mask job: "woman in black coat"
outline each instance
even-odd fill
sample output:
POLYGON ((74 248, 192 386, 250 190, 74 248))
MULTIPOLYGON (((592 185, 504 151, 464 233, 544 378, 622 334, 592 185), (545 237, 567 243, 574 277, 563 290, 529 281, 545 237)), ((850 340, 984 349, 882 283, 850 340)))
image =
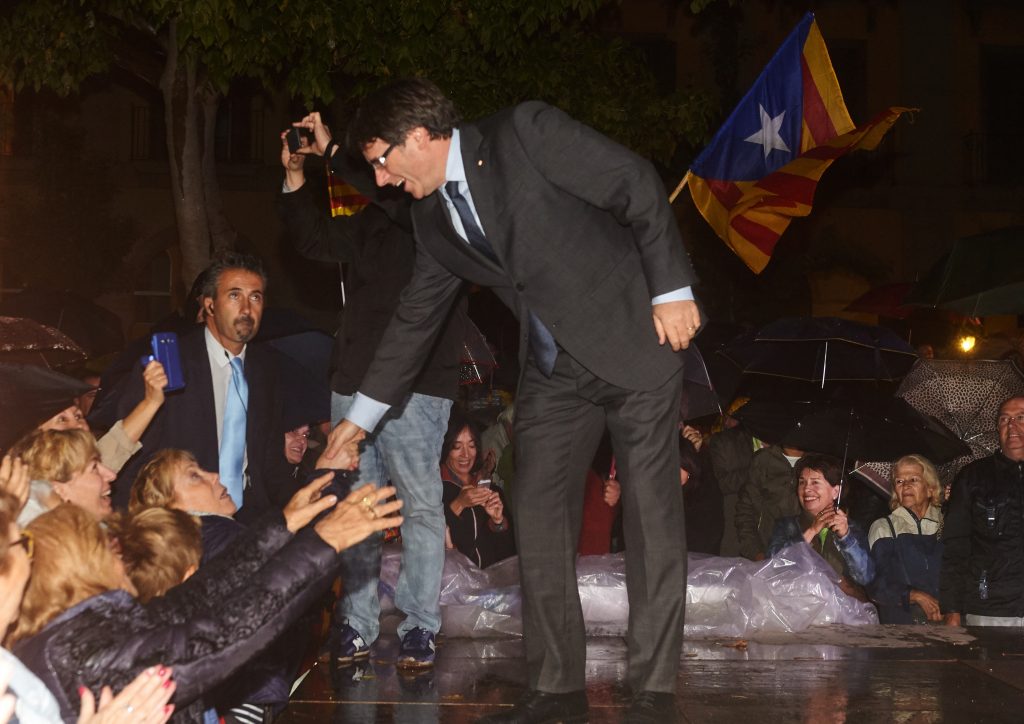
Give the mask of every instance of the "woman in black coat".
POLYGON ((335 496, 319 497, 319 491, 329 478, 321 477, 298 493, 283 513, 270 513, 259 525, 239 536, 223 553, 182 584, 143 605, 135 597, 100 525, 76 507, 64 505, 38 518, 30 526, 35 542, 33 569, 15 634, 15 654, 55 693, 65 721, 74 717, 80 685, 97 692, 103 683, 120 690, 145 668, 159 663, 173 669, 177 688, 172 702, 177 706, 173 721, 202 723, 214 715, 202 698, 268 644, 326 590, 337 571, 338 553, 374 532, 401 524, 400 516, 386 517, 402 504, 381 502, 395 493, 393 488, 360 487, 312 526, 304 527, 336 502, 335 496))
POLYGON ((482 569, 516 554, 511 519, 501 490, 480 479, 482 461, 479 429, 471 421, 454 412, 442 444, 441 468, 440 472, 443 485, 443 503, 446 522, 453 546, 482 569))

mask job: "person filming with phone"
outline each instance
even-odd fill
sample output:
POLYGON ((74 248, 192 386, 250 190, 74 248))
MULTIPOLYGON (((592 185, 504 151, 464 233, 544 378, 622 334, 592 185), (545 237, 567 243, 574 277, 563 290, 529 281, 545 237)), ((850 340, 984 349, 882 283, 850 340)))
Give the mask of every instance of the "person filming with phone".
POLYGON ((501 490, 490 485, 490 479, 479 479, 482 463, 479 428, 456 411, 452 415, 443 443, 441 457, 441 476, 443 483, 444 514, 453 546, 481 568, 485 568, 516 554, 512 525, 501 490))

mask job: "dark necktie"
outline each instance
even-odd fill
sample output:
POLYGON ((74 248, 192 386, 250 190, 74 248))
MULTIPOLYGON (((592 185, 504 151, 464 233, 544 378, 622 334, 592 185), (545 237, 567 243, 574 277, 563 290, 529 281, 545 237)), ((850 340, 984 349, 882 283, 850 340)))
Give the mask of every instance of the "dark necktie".
MULTIPOLYGON (((445 189, 459 216, 467 240, 473 248, 496 263, 500 264, 492 247, 477 223, 468 202, 459 190, 457 181, 448 181, 445 185, 445 189)), ((530 348, 539 369, 547 377, 551 377, 557 356, 557 347, 554 339, 550 332, 533 312, 528 310, 530 348)))

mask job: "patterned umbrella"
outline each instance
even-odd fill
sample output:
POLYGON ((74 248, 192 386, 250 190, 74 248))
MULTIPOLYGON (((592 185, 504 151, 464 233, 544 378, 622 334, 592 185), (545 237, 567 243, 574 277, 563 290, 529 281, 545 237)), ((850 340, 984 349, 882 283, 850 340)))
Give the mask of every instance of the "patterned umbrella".
MULTIPOLYGON (((1007 398, 1024 395, 1024 374, 1012 361, 928 359, 920 359, 903 381, 897 393, 919 411, 936 418, 952 430, 972 451, 938 467, 942 481, 951 481, 963 466, 974 460, 991 454, 1000 448, 996 421, 999 407, 1007 398)), ((868 463, 863 477, 871 477, 876 484, 882 479, 888 479, 890 465, 886 463, 868 463)))
POLYGON ((15 364, 28 364, 52 368, 66 367, 84 361, 87 354, 73 340, 57 330, 27 318, 9 317, 0 316, 0 362, 15 364))

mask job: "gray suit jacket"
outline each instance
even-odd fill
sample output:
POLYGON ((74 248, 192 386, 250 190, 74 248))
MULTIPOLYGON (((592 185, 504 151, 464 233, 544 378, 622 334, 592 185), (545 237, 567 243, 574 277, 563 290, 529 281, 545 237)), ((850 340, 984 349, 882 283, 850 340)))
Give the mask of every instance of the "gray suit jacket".
POLYGON ((417 248, 416 269, 359 391, 391 405, 401 400, 426 357, 463 279, 492 288, 520 319, 521 362, 526 358, 529 308, 545 323, 562 349, 601 379, 629 390, 649 390, 659 386, 682 365, 680 354, 658 344, 651 316, 651 298, 696 282, 662 183, 651 164, 557 109, 539 102, 527 102, 479 122, 460 126, 461 150, 473 199, 487 238, 502 263, 497 265, 466 244, 453 228, 443 199, 438 192, 412 205, 417 248))

